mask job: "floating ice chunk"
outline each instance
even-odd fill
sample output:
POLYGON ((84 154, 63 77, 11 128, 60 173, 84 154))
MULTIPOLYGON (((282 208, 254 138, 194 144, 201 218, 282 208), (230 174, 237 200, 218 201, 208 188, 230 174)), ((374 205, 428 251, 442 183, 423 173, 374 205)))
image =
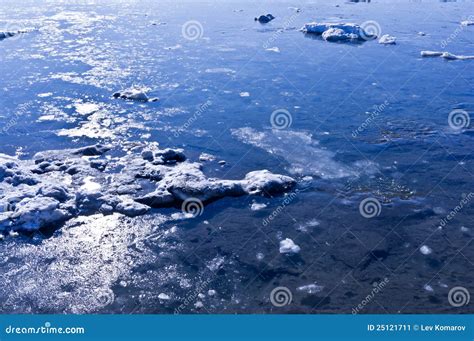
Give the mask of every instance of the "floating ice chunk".
POLYGON ((195 308, 200 309, 204 307, 203 303, 200 301, 198 301, 194 304, 195 308))
POLYGON ((396 38, 387 34, 384 35, 379 38, 379 43, 382 44, 388 45, 392 45, 396 44, 396 38))
POLYGON ((268 15, 261 15, 257 18, 256 16, 254 20, 259 22, 262 23, 267 23, 271 21, 276 18, 271 14, 266 14, 268 15))
POLYGON ((265 208, 268 206, 264 203, 261 203, 253 202, 250 207, 252 211, 257 211, 265 208))
POLYGON ((418 35, 422 36, 426 36, 426 33, 421 31, 417 33, 419 34, 418 35))
POLYGON ((211 297, 216 295, 216 291, 212 289, 208 290, 208 296, 212 296, 211 297))
POLYGON ((298 287, 297 290, 298 291, 304 292, 310 294, 314 294, 319 292, 323 290, 324 287, 316 284, 314 283, 315 284, 311 284, 298 287))
POLYGON ((300 247, 293 242, 294 241, 288 238, 287 238, 281 241, 280 240, 280 245, 279 252, 283 254, 290 253, 299 253, 300 251, 300 247))
POLYGON ((100 108, 97 104, 93 103, 77 103, 73 106, 75 106, 76 112, 77 112, 81 115, 89 115, 99 110, 100 108))
POLYGON ((472 20, 465 20, 461 22, 461 25, 464 26, 469 26, 474 25, 474 21, 472 20))
POLYGON ((215 156, 207 153, 201 153, 201 155, 199 157, 199 161, 213 161, 217 158, 215 156))
POLYGON ((277 47, 270 47, 272 48, 267 48, 266 51, 274 52, 279 53, 280 53, 280 49, 277 47))
POLYGON ((423 289, 429 292, 434 292, 434 291, 433 287, 428 284, 425 284, 423 288, 425 288, 423 289))
POLYGON ((426 245, 422 245, 424 246, 421 246, 419 250, 420 250, 420 252, 424 255, 428 255, 432 253, 432 249, 426 245))
POLYGON ((121 202, 116 206, 116 210, 120 213, 132 217, 144 214, 145 213, 150 209, 150 207, 139 203, 134 201, 130 199, 128 199, 121 202))
POLYGON ((158 101, 158 98, 152 98, 150 99, 146 94, 144 89, 136 88, 131 88, 129 89, 124 90, 114 93, 113 96, 115 98, 119 98, 131 100, 135 101, 150 102, 154 102, 158 101))
POLYGON ((296 181, 290 177, 282 175, 272 173, 267 170, 260 170, 247 173, 245 177, 243 186, 245 191, 250 194, 264 193, 269 194, 282 192, 290 188, 297 183, 296 181))
POLYGON ((470 60, 474 59, 474 55, 456 55, 448 52, 438 51, 421 51, 421 56, 424 57, 441 57, 448 60, 470 60))
POLYGON ((250 93, 248 92, 242 92, 238 95, 240 95, 240 97, 250 97, 250 93))
POLYGON ((312 22, 304 25, 301 30, 305 33, 312 34, 323 35, 323 39, 330 41, 352 40, 356 39, 363 40, 375 39, 377 36, 365 32, 363 28, 356 24, 352 23, 322 23, 312 22))
POLYGON ((323 32, 322 34, 322 38, 326 41, 332 42, 350 40, 356 40, 360 38, 357 34, 345 32, 343 29, 339 28, 329 28, 329 29, 323 32))
POLYGON ((422 57, 440 57, 445 52, 435 51, 421 51, 421 53, 420 53, 422 57))
POLYGON ((160 293, 158 296, 159 299, 164 300, 170 300, 170 296, 164 293, 160 293))
POLYGON ((448 60, 470 60, 474 59, 474 55, 455 55, 448 52, 445 52, 440 56, 448 60))

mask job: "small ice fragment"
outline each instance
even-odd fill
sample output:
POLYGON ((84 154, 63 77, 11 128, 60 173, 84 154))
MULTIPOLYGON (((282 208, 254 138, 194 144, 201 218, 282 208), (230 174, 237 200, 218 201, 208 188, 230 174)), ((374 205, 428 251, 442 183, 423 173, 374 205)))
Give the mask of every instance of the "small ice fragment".
POLYGON ((216 291, 212 289, 208 290, 208 295, 211 296, 215 296, 216 295, 216 291))
POLYGON ((422 245, 424 246, 421 246, 419 250, 420 250, 420 252, 424 255, 428 255, 432 253, 432 249, 426 245, 422 245))
POLYGON ((94 193, 98 192, 101 188, 102 187, 100 184, 93 181, 94 179, 95 178, 89 176, 85 178, 82 187, 81 185, 81 189, 85 191, 87 193, 94 193))
POLYGON ((222 160, 218 161, 218 164, 223 165, 227 164, 226 163, 226 161, 225 160, 222 160))
POLYGON ((293 242, 294 241, 288 238, 287 238, 281 241, 280 240, 280 245, 279 252, 282 253, 299 253, 301 249, 300 248, 300 247, 293 242))
POLYGON ((197 301, 194 306, 195 306, 195 308, 199 309, 204 307, 203 303, 201 301, 197 301))
POLYGON ((0 241, 4 240, 4 235, 2 234, 0 234, 0 241))
POLYGON ((429 292, 434 292, 434 289, 432 288, 433 287, 427 284, 425 284, 424 287, 425 290, 429 292))
POLYGON ((440 57, 445 52, 437 51, 421 51, 421 53, 420 53, 422 57, 440 57))
POLYGON ((10 231, 9 234, 10 237, 18 237, 19 235, 19 233, 15 231, 10 231))
POLYGON ((215 156, 210 154, 205 153, 201 153, 200 157, 199 155, 199 160, 202 161, 213 161, 215 160, 215 156))
POLYGON ((421 31, 417 33, 419 34, 417 35, 424 36, 426 35, 426 33, 421 31))
POLYGON ((250 97, 250 93, 248 92, 240 92, 240 97, 250 97))
POLYGON ((270 47, 272 48, 268 48, 265 50, 272 52, 280 53, 280 49, 277 47, 270 47))
POLYGON ((379 40, 379 44, 392 45, 396 44, 396 38, 387 34, 381 36, 379 40))
POLYGON ((467 55, 455 55, 448 52, 444 52, 441 56, 441 57, 446 59, 449 60, 463 60, 474 59, 474 56, 467 55))
POLYGON ((465 227, 466 226, 461 226, 461 232, 465 232, 463 233, 469 232, 469 228, 465 227))
POLYGON ((324 287, 316 284, 311 284, 307 285, 301 286, 297 288, 298 291, 305 292, 309 294, 314 294, 319 292, 323 290, 324 287))
POLYGON ((263 203, 261 203, 253 202, 250 208, 251 208, 252 211, 257 211, 267 207, 267 205, 263 203))
POLYGON ((474 21, 472 20, 465 20, 461 22, 461 25, 464 26, 469 26, 474 25, 474 21))
POLYGON ((200 299, 204 299, 205 297, 205 295, 201 293, 199 293, 198 296, 200 299))
POLYGON ((170 296, 164 293, 160 293, 158 296, 159 299, 164 300, 170 300, 170 296))
POLYGON ((256 258, 258 258, 256 259, 260 261, 263 260, 264 256, 264 254, 262 253, 257 253, 256 258))
POLYGON ((36 96, 42 98, 53 96, 52 95, 54 94, 50 92, 46 92, 48 93, 41 93, 36 96))

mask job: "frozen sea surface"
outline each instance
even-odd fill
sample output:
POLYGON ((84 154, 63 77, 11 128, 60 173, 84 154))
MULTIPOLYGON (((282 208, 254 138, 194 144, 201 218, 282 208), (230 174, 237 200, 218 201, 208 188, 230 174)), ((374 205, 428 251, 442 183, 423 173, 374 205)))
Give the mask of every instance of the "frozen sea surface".
MULTIPOLYGON (((226 179, 241 179, 250 171, 265 169, 294 177, 298 186, 282 195, 229 197, 207 203, 195 218, 175 207, 155 209, 135 218, 118 213, 82 215, 39 231, 25 234, 5 231, 0 244, 0 296, 2 313, 265 313, 351 313, 377 287, 384 287, 358 311, 362 313, 410 313, 473 312, 473 304, 454 308, 447 299, 451 288, 461 286, 474 293, 473 205, 473 130, 468 118, 474 111, 474 60, 453 60, 421 57, 421 51, 440 51, 463 56, 474 55, 474 26, 460 25, 474 16, 473 1, 381 1, 361 2, 327 1, 235 1, 231 2, 121 1, 3 1, 0 7, 0 31, 23 32, 0 40, 0 152, 28 161, 37 152, 80 147, 97 143, 128 146, 132 143, 159 143, 160 147, 182 148, 190 161, 201 162, 205 176, 226 179), (379 44, 377 40, 333 42, 299 31, 308 22, 350 22, 397 38, 395 46, 379 44), (140 89, 157 102, 135 101, 112 97, 113 93, 131 88, 140 89), (272 303, 272 290, 284 286, 292 293, 291 303, 280 307, 272 303), (289 239, 300 248, 298 253, 279 253, 280 242, 289 239), (253 18, 269 13, 277 17, 266 25, 255 22, 253 18)), ((133 158, 134 148, 127 148, 128 155, 133 158)))

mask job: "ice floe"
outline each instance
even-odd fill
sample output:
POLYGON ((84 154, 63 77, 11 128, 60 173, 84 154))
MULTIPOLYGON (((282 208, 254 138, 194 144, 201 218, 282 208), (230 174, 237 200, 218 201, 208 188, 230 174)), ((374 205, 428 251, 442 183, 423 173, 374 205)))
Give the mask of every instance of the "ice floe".
POLYGON ((294 241, 288 238, 287 238, 279 242, 280 243, 279 252, 283 254, 292 253, 299 253, 301 249, 300 248, 300 247, 293 242, 294 241))
POLYGON ((144 89, 136 88, 129 88, 131 89, 127 89, 114 93, 113 96, 114 98, 118 98, 136 101, 147 102, 154 102, 158 101, 158 98, 149 98, 146 93, 144 89))
POLYGON ((440 51, 421 51, 421 53, 420 53, 422 57, 440 57, 449 60, 470 60, 474 59, 474 55, 456 55, 448 52, 440 51))
POLYGON ((352 23, 324 23, 312 22, 304 25, 301 29, 301 31, 308 34, 312 34, 321 35, 324 40, 334 42, 338 41, 359 40, 371 40, 377 38, 376 35, 371 34, 367 32, 360 26, 356 24, 352 23))
POLYGON ((298 291, 310 294, 314 294, 319 292, 323 290, 324 287, 316 284, 317 283, 313 283, 311 284, 306 285, 298 287, 297 286, 297 291, 298 291))
POLYGON ((432 249, 426 245, 424 245, 420 247, 419 251, 424 255, 428 255, 432 253, 432 249))
POLYGON ((227 196, 256 195, 271 195, 289 190, 296 184, 295 180, 285 175, 274 174, 266 170, 249 172, 242 180, 225 180, 206 177, 201 169, 202 164, 188 161, 181 149, 162 149, 139 142, 133 143, 133 147, 109 146, 98 144, 70 150, 55 150, 42 152, 35 155, 32 160, 22 160, 0 153, 0 230, 35 230, 45 227, 55 227, 73 217, 98 213, 109 214, 116 212, 132 217, 145 214, 152 207, 156 208, 172 206, 179 207, 184 200, 192 198, 203 203, 227 196), (125 154, 121 156, 110 157, 105 153, 115 154, 125 154))
POLYGON ((381 36, 378 42, 381 44, 388 45, 392 45, 396 44, 396 38, 387 34, 386 34, 382 36, 381 36))
POLYGON ((474 20, 465 20, 461 22, 461 25, 464 26, 469 26, 474 25, 474 20))
POLYGON ((284 158, 290 165, 289 172, 300 175, 316 175, 322 178, 329 179, 358 176, 359 172, 356 167, 352 168, 344 165, 334 160, 334 153, 320 147, 318 141, 314 140, 311 134, 304 132, 285 130, 256 131, 255 129, 248 127, 241 128, 232 130, 232 135, 243 142, 260 148, 265 150, 271 154, 284 158))

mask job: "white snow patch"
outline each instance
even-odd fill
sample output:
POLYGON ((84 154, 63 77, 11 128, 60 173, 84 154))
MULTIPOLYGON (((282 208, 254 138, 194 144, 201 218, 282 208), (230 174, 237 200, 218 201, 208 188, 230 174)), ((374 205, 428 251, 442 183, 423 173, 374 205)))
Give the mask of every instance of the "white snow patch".
POLYGON ((280 245, 279 252, 283 254, 290 253, 299 253, 301 249, 300 247, 293 242, 294 241, 288 238, 287 238, 281 241, 280 240, 280 245))

